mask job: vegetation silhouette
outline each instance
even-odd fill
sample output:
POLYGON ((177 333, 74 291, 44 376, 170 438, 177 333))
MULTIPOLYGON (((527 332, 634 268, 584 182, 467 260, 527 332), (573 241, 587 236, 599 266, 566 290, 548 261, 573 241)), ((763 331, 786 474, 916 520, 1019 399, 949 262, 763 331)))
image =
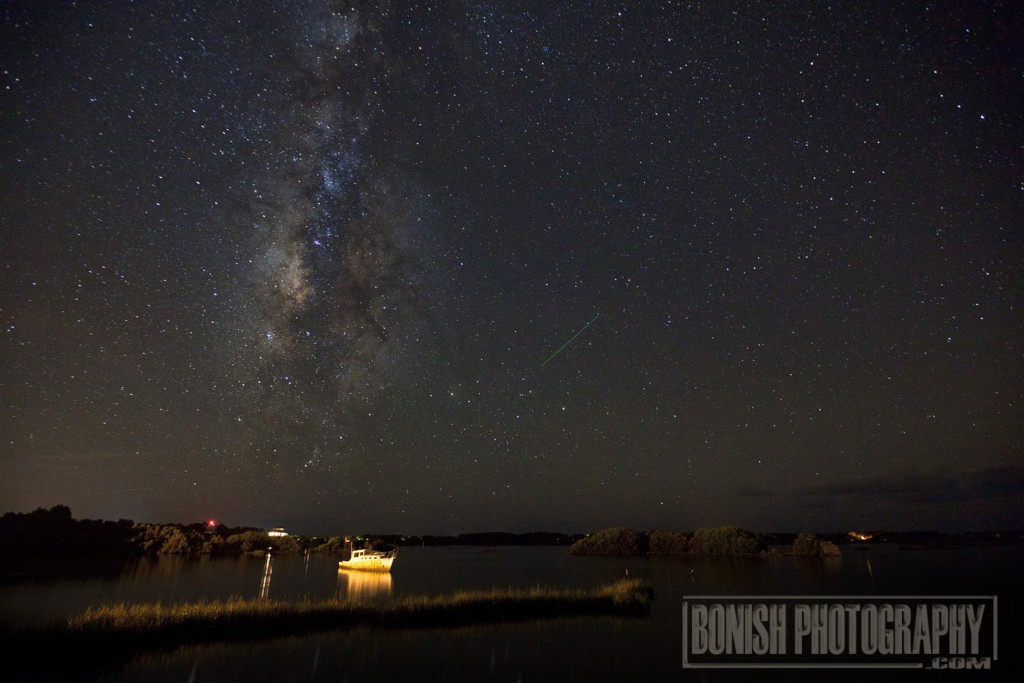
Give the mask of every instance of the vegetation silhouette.
POLYGON ((137 524, 124 518, 116 522, 96 520, 74 520, 68 506, 58 505, 48 509, 41 508, 29 513, 7 513, 0 518, 0 556, 132 555, 234 555, 271 550, 278 553, 301 551, 300 543, 288 536, 272 537, 262 530, 250 527, 229 528, 221 524, 211 528, 208 523, 182 524, 137 524))
POLYGON ((724 526, 712 528, 701 528, 695 531, 688 544, 688 554, 697 555, 755 555, 767 550, 767 546, 752 532, 733 526, 724 526))
POLYGON ((312 632, 360 627, 379 628, 440 628, 473 624, 592 615, 641 616, 648 614, 654 593, 649 586, 635 579, 625 579, 591 590, 542 588, 466 591, 436 596, 410 596, 382 603, 336 600, 286 602, 288 601, 235 598, 225 601, 172 604, 123 604, 102 606, 65 621, 41 625, 0 628, 0 641, 7 652, 5 667, 11 671, 66 667, 80 674, 82 667, 105 667, 127 659, 140 650, 169 649, 188 644, 236 640, 257 640, 312 632), (62 652, 62 657, 53 658, 52 652, 62 652))
POLYGON ((674 556, 683 555, 687 553, 689 545, 689 538, 686 533, 661 529, 652 531, 648 534, 649 552, 652 555, 665 556, 674 556))
POLYGON ((624 527, 615 527, 603 530, 579 540, 570 547, 569 553, 573 555, 626 556, 632 556, 641 554, 641 535, 632 530, 624 527))
MULTIPOLYGON (((584 537, 571 546, 569 552, 573 555, 609 556, 632 556, 648 554, 654 556, 755 556, 768 557, 782 555, 777 549, 768 547, 766 538, 735 526, 698 528, 691 536, 684 532, 660 529, 645 533, 622 527, 609 528, 584 537)), ((839 548, 833 543, 809 534, 798 534, 793 541, 793 554, 807 556, 831 556, 840 554, 839 548)))
POLYGON ((63 505, 57 505, 49 509, 40 508, 28 513, 7 513, 0 517, 0 555, 48 556, 78 554, 129 554, 132 549, 133 521, 123 519, 118 521, 84 520, 74 520, 70 509, 63 505))
POLYGON ((829 556, 840 556, 841 552, 837 545, 827 540, 823 540, 812 534, 800 533, 794 540, 792 547, 792 554, 798 556, 816 556, 820 557, 829 556))

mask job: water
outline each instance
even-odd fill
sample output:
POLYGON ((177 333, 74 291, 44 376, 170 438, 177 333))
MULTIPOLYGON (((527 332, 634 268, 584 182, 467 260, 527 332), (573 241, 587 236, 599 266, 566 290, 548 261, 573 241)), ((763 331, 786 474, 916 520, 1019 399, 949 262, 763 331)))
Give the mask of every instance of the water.
MULTIPOLYGON (((765 680, 820 679, 821 672, 765 672, 682 671, 681 664, 681 599, 687 595, 999 595, 1000 656, 994 671, 958 674, 988 680, 1020 680, 1020 661, 1013 652, 1021 639, 1022 576, 1024 548, 1000 547, 905 552, 891 546, 845 546, 843 558, 816 559, 636 558, 588 558, 568 556, 566 548, 402 548, 391 575, 337 572, 337 557, 291 555, 189 560, 182 558, 141 559, 119 564, 62 566, 70 574, 43 580, 9 580, 0 585, 0 616, 8 621, 29 622, 64 617, 105 602, 177 602, 232 597, 386 599, 411 594, 439 594, 461 589, 544 586, 592 588, 629 574, 651 582, 656 594, 650 618, 584 617, 430 630, 377 631, 367 628, 258 642, 187 647, 174 652, 141 654, 120 669, 91 674, 90 681, 349 680, 570 680, 765 680)), ((843 680, 905 680, 907 671, 833 672, 828 677, 843 680)), ((34 574, 41 567, 20 566, 15 573, 34 574)), ((939 672, 909 672, 932 680, 939 672)))

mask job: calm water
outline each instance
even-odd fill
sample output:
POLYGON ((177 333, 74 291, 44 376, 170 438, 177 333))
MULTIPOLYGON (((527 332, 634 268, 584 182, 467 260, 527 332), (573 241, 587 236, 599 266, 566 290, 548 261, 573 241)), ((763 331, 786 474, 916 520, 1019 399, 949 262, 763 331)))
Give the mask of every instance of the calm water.
MULTIPOLYGON (((823 672, 765 672, 682 671, 681 664, 681 600, 685 595, 718 594, 786 595, 793 594, 939 595, 999 595, 1000 660, 992 672, 912 672, 920 679, 1024 680, 1015 650, 1021 647, 1023 548, 976 548, 912 552, 878 545, 858 549, 846 545, 843 557, 824 560, 781 558, 769 560, 606 558, 569 557, 565 548, 403 548, 391 576, 337 572, 337 557, 284 555, 271 558, 139 560, 120 565, 65 565, 59 569, 72 575, 39 580, 10 579, 0 583, 0 617, 10 622, 38 621, 66 616, 105 602, 160 601, 166 603, 239 596, 387 599, 408 594, 445 593, 460 589, 516 586, 595 587, 628 574, 646 579, 655 587, 655 600, 650 618, 585 617, 435 630, 376 631, 364 629, 251 643, 188 647, 175 652, 141 655, 121 669, 89 674, 90 681, 229 681, 494 680, 498 681, 709 680, 789 680, 821 680, 823 672)), ((906 673, 888 671, 828 672, 831 680, 906 680, 906 673)), ((54 567, 2 566, 8 577, 54 567)))

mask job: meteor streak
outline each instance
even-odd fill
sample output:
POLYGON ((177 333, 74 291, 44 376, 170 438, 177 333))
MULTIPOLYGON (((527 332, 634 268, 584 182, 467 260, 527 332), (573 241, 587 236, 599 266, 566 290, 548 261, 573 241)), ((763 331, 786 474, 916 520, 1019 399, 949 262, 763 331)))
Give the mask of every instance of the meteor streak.
POLYGON ((599 313, 574 335, 564 344, 542 363, 542 368, 556 356, 565 348, 577 337, 585 330, 601 315, 599 313))

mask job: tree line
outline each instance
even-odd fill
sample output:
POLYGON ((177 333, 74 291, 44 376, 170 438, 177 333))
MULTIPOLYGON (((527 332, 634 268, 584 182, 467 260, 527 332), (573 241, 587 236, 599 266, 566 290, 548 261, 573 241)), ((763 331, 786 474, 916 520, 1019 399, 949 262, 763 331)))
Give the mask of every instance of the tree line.
POLYGON ((0 517, 0 555, 42 556, 87 554, 92 555, 223 555, 272 550, 276 552, 297 552, 302 549, 298 541, 290 537, 271 537, 263 530, 251 527, 210 526, 204 523, 188 524, 147 524, 125 519, 114 521, 74 519, 68 506, 58 505, 48 509, 40 508, 30 513, 7 513, 0 517))
MULTIPOLYGON (((645 555, 668 556, 693 555, 745 556, 768 556, 781 554, 777 549, 769 548, 765 538, 744 529, 732 526, 699 528, 691 533, 666 530, 639 532, 623 527, 605 529, 580 539, 570 547, 570 555, 627 556, 645 555)), ((791 554, 807 556, 831 556, 840 554, 838 547, 830 541, 821 539, 811 534, 796 534, 792 542, 791 554)))

